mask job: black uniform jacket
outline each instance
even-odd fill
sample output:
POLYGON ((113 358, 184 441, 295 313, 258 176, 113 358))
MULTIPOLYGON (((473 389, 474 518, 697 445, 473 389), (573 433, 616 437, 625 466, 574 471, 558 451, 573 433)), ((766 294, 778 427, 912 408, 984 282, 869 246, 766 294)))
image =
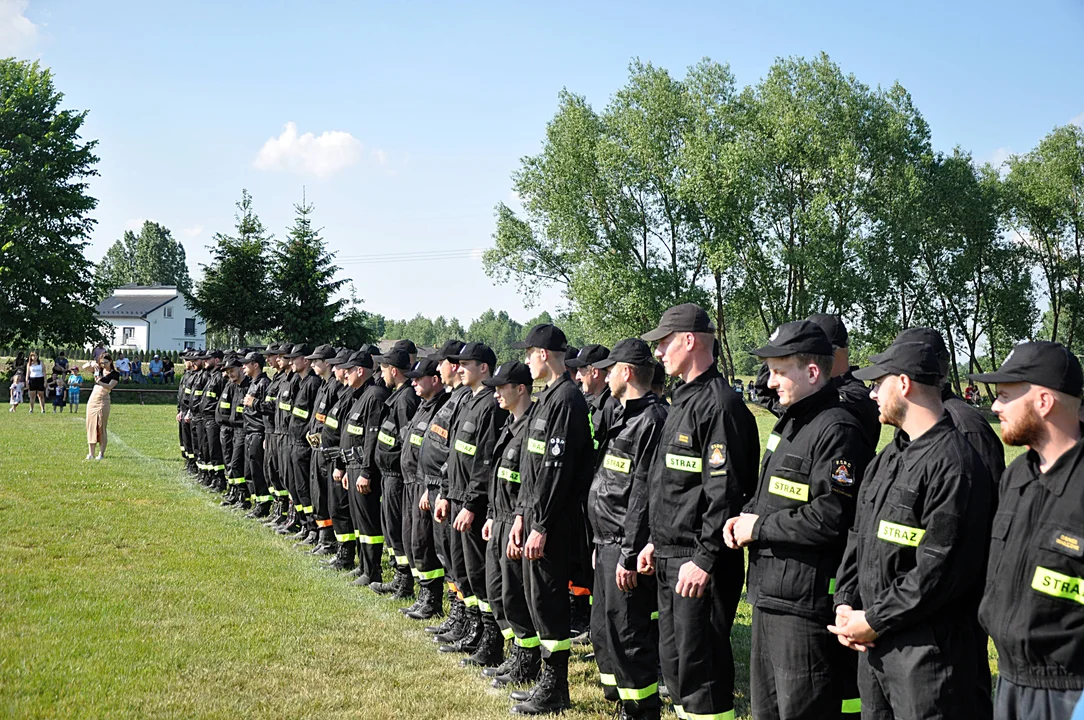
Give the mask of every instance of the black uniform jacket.
POLYGON ((754 416, 714 366, 673 391, 672 403, 652 465, 649 483, 651 540, 659 557, 690 557, 697 566, 707 572, 714 571, 722 553, 743 554, 727 549, 723 543, 723 526, 728 518, 738 515, 756 489, 759 436, 754 416))
POLYGON ((573 502, 579 503, 586 494, 593 470, 594 451, 590 432, 587 402, 566 372, 537 395, 520 461, 521 485, 518 501, 518 514, 529 516, 532 528, 543 534, 558 521, 567 523, 573 502))
POLYGON ((218 398, 215 411, 215 420, 218 425, 231 425, 234 403, 234 390, 236 386, 228 377, 224 377, 224 381, 218 393, 218 398))
POLYGON ((405 446, 408 442, 407 435, 411 421, 421 401, 409 380, 391 393, 386 401, 380 426, 377 433, 376 460, 382 476, 402 476, 401 458, 405 446))
POLYGON ((183 374, 178 384, 177 407, 179 413, 183 413, 187 411, 192 393, 191 383, 194 373, 190 371, 183 374))
POLYGON ((408 426, 405 430, 405 440, 400 458, 400 463, 405 485, 411 485, 423 482, 420 471, 419 464, 420 454, 430 422, 443 405, 447 402, 450 396, 442 387, 439 392, 428 400, 422 400, 411 418, 408 426))
POLYGON ((449 456, 448 467, 441 493, 443 497, 462 503, 465 509, 476 514, 485 514, 488 504, 488 493, 494 449, 498 434, 508 415, 507 411, 498 406, 493 388, 482 386, 480 390, 466 398, 458 414, 452 434, 452 451, 449 456))
POLYGON ((443 485, 451 446, 452 432, 457 415, 463 403, 471 394, 470 388, 462 385, 450 392, 449 396, 433 416, 425 433, 419 456, 418 466, 420 475, 428 487, 439 489, 443 485))
POLYGON ((509 415, 497 438, 493 453, 495 460, 491 476, 489 494, 490 501, 487 516, 501 522, 514 522, 521 483, 520 463, 523 443, 534 405, 533 404, 517 419, 509 415))
POLYGON ((930 430, 912 442, 902 432, 869 465, 859 494, 856 523, 849 533, 848 544, 837 575, 836 605, 846 605, 865 610, 867 623, 880 635, 904 631, 930 622, 966 622, 966 615, 976 607, 984 581, 987 541, 989 534, 990 481, 985 466, 946 413, 930 430))
POLYGON ((302 378, 298 373, 296 383, 296 389, 293 395, 292 404, 287 430, 291 444, 309 446, 305 436, 309 430, 309 424, 316 407, 317 398, 324 382, 316 373, 311 371, 302 378))
POLYGON ((760 482, 755 495, 744 511, 760 515, 753 528, 749 557, 748 600, 755 606, 817 620, 831 620, 834 608, 831 596, 835 577, 854 518, 857 495, 866 466, 875 454, 856 417, 843 407, 834 383, 786 408, 769 437, 761 466, 760 482))
POLYGON ((357 477, 364 477, 374 482, 380 479, 379 471, 375 459, 375 448, 384 405, 390 395, 389 390, 370 379, 363 385, 364 389, 351 406, 345 419, 346 425, 340 440, 340 448, 346 453, 338 461, 340 467, 348 466, 357 477))
POLYGON ((276 397, 276 407, 274 427, 277 434, 286 435, 290 424, 291 413, 293 406, 293 399, 297 391, 300 377, 291 370, 286 372, 279 385, 276 397))
POLYGON ((219 397, 225 389, 227 381, 222 372, 220 367, 206 371, 207 377, 203 387, 203 395, 200 412, 204 419, 217 422, 217 414, 219 407, 219 397))
POLYGON ((246 395, 253 398, 250 405, 243 414, 246 434, 264 434, 266 426, 266 418, 264 414, 264 402, 268 392, 270 381, 267 375, 261 372, 249 385, 246 395))
POLYGON ((273 377, 270 377, 266 391, 261 403, 260 412, 264 421, 264 430, 265 434, 276 434, 277 402, 278 394, 285 377, 284 373, 276 371, 273 377))
POLYGON ((838 391, 841 405, 856 418, 869 444, 875 450, 879 442, 882 427, 879 420, 880 412, 876 401, 871 398, 869 388, 853 376, 854 365, 843 375, 832 379, 833 383, 838 391))
POLYGON ((1000 673, 1013 683, 1030 687, 1065 690, 1084 690, 1084 439, 1054 462, 1045 474, 1040 472, 1038 455, 1032 450, 1014 460, 1002 478, 999 508, 994 520, 985 593, 978 617, 998 648, 1000 673))
POLYGON ((340 383, 332 403, 326 412, 321 429, 321 447, 327 458, 337 458, 345 419, 356 399, 360 397, 361 389, 355 390, 346 384, 340 383))
POLYGON ((621 545, 619 564, 627 570, 635 570, 637 555, 647 543, 650 534, 648 523, 648 477, 669 409, 652 392, 640 398, 628 400, 623 408, 619 403, 615 414, 611 417, 606 436, 601 439, 602 460, 595 472, 588 496, 587 511, 596 544, 615 543, 621 545))

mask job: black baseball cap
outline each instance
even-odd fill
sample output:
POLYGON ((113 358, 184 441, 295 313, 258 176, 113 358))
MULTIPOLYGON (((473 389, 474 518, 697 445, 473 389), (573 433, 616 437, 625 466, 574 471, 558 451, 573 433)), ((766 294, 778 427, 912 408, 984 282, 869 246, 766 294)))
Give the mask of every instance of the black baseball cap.
POLYGON ((205 351, 204 356, 207 360, 208 359, 214 358, 221 359, 225 356, 221 350, 215 349, 217 350, 205 351))
POLYGON ((818 313, 810 316, 806 319, 816 324, 822 329, 834 348, 848 348, 848 331, 842 319, 839 315, 823 313, 818 313))
POLYGON ((486 344, 479 342, 468 342, 458 354, 447 356, 449 361, 457 363, 467 360, 471 360, 488 364, 491 370, 495 368, 497 364, 497 360, 495 352, 486 344))
POLYGON ((660 385, 664 385, 666 374, 664 365, 660 362, 656 362, 653 375, 652 382, 652 386, 660 385))
POLYGON ((313 350, 309 344, 295 344, 289 351, 284 353, 284 356, 288 359, 293 359, 301 357, 305 357, 311 354, 313 350))
POLYGON ((576 355, 570 359, 566 359, 566 365, 571 368, 576 368, 588 366, 600 367, 598 363, 609 356, 610 350, 604 346, 599 344, 588 344, 578 351, 576 355))
POLYGON ((458 339, 450 339, 445 341, 437 352, 433 356, 438 362, 447 359, 451 356, 457 355, 464 346, 464 342, 458 339))
POLYGON ((562 330, 549 323, 542 323, 532 327, 524 341, 512 343, 511 347, 515 349, 524 349, 534 347, 547 350, 565 352, 568 347, 567 338, 562 330))
POLYGON ((754 351, 753 354, 761 358, 778 358, 801 354, 810 354, 826 356, 833 356, 834 348, 824 330, 816 323, 810 320, 801 320, 782 324, 772 333, 766 345, 754 351))
POLYGON ((577 356, 580 350, 580 349, 573 345, 569 344, 566 348, 565 353, 565 360, 566 364, 577 356))
POLYGON ((282 347, 282 343, 276 342, 270 342, 267 346, 264 352, 268 355, 280 355, 286 350, 282 347))
POLYGON ((533 379, 529 368, 523 362, 513 361, 499 365, 495 374, 490 378, 483 379, 482 384, 489 387, 496 387, 511 384, 521 384, 530 387, 533 385, 533 379))
POLYGON ((236 355, 231 355, 225 362, 223 367, 226 369, 237 368, 241 368, 242 362, 240 358, 236 355))
POLYGON ((372 354, 362 351, 358 351, 353 353, 344 363, 340 364, 340 368, 349 370, 358 367, 370 369, 374 367, 372 354))
POLYGON ((306 356, 306 359, 313 360, 328 360, 336 356, 336 351, 334 347, 329 344, 321 344, 314 349, 311 353, 306 356))
POLYGON ((648 345, 644 340, 637 338, 630 338, 619 341, 609 353, 607 357, 591 364, 595 367, 602 370, 618 363, 624 363, 639 366, 648 366, 657 363, 648 345))
POLYGON ((884 352, 870 356, 871 366, 854 371, 853 376, 861 381, 876 381, 888 375, 906 375, 914 381, 925 385, 938 386, 941 382, 940 364, 934 350, 928 343, 920 342, 892 343, 884 352))
POLYGON ((346 362, 353 353, 354 351, 344 347, 345 348, 338 348, 334 357, 328 360, 329 365, 336 366, 346 362))
POLYGON ((946 378, 949 373, 950 357, 948 349, 942 334, 935 329, 927 327, 916 327, 903 330, 896 337, 894 342, 925 342, 933 348, 941 364, 942 376, 946 378))
POLYGON ((410 367, 410 359, 406 350, 393 347, 386 353, 373 358, 374 362, 383 365, 388 365, 403 370, 408 370, 410 367))
POLYGON ((997 370, 993 372, 967 375, 972 381, 988 383, 1031 383, 1076 397, 1080 397, 1084 384, 1081 364, 1077 356, 1060 343, 1048 341, 1034 341, 1021 343, 1015 346, 997 370))
POLYGON ((411 369, 405 372, 406 377, 413 379, 429 376, 439 376, 439 366, 440 360, 434 355, 432 355, 418 360, 411 369))
POLYGON ((715 332, 716 328, 703 308, 693 303, 686 303, 671 307, 664 312, 658 327, 641 336, 645 341, 656 342, 675 332, 687 332, 704 333, 715 332))
POLYGON ((408 339, 402 339, 395 342, 393 346, 394 349, 402 350, 409 354, 417 354, 417 348, 414 342, 408 339))
POLYGON ((243 359, 243 363, 257 363, 261 367, 263 367, 265 363, 265 359, 264 354, 254 351, 246 354, 243 359))

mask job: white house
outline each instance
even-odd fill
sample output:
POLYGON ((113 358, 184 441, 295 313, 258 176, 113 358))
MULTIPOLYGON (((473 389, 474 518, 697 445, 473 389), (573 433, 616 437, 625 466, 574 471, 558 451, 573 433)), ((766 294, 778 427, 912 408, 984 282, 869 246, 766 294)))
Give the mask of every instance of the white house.
POLYGON ((113 326, 113 335, 109 345, 114 350, 138 351, 159 350, 171 351, 205 347, 206 333, 205 323, 189 305, 184 296, 176 287, 159 285, 147 286, 128 284, 116 289, 113 294, 98 304, 95 316, 113 326))

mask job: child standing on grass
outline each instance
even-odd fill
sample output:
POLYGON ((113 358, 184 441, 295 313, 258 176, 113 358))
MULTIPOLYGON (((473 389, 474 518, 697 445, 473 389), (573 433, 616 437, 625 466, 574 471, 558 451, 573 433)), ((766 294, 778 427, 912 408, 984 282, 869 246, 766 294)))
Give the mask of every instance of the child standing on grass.
POLYGON ((64 376, 60 373, 55 373, 53 377, 52 394, 53 413, 62 412, 66 402, 67 391, 64 376))
POLYGON ((17 370, 11 381, 10 390, 10 405, 9 412, 14 412, 21 403, 23 399, 24 387, 24 380, 22 370, 17 370))
POLYGON ((76 367, 73 367, 68 375, 66 383, 67 384, 68 400, 70 413, 78 413, 80 400, 80 392, 82 380, 82 375, 76 367))

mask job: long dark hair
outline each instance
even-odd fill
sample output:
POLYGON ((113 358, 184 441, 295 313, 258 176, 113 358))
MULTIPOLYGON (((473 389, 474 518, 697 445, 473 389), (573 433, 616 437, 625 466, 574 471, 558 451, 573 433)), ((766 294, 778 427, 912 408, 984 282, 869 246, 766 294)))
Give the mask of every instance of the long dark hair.
POLYGON ((109 362, 109 372, 115 371, 115 365, 112 357, 110 353, 104 351, 99 357, 99 366, 104 361, 109 362))

